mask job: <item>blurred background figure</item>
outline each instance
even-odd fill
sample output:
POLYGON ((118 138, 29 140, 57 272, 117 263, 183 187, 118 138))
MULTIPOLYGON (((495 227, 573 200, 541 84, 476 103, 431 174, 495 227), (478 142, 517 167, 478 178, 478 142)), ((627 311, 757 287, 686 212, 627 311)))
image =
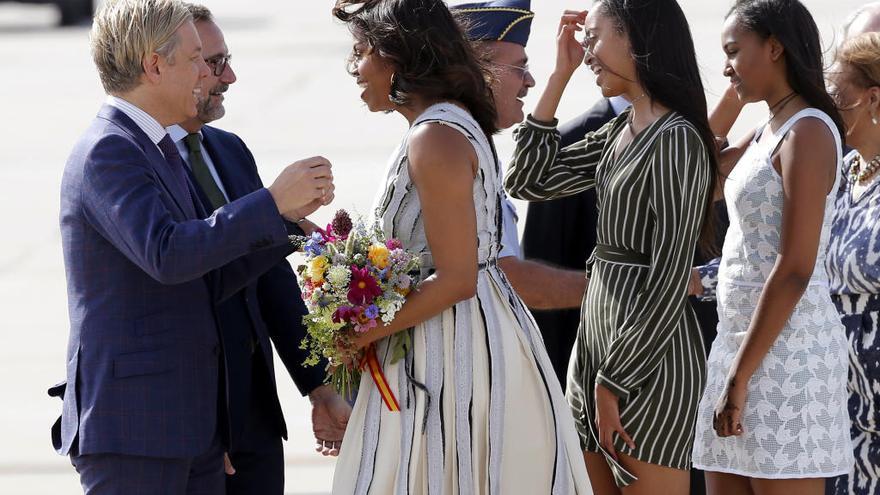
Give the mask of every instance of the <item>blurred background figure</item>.
POLYGON ((69 26, 89 23, 94 12, 95 4, 98 0, 0 0, 0 4, 13 2, 31 4, 50 4, 54 5, 58 8, 59 18, 59 25, 64 26, 69 26))
POLYGON ((877 32, 880 28, 880 2, 872 2, 864 5, 852 13, 845 22, 843 26, 843 42, 866 32, 877 32))

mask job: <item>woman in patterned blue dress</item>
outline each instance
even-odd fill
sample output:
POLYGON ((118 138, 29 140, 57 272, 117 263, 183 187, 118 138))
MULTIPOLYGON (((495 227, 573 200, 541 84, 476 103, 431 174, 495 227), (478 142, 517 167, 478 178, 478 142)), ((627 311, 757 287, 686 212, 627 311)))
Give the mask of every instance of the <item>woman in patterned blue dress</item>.
POLYGON ((838 193, 827 262, 833 299, 845 325, 849 344, 848 406, 851 419, 851 432, 856 463, 850 474, 829 480, 827 493, 869 495, 880 493, 880 333, 877 328, 880 317, 880 194, 880 85, 880 33, 868 33, 849 40, 843 45, 838 55, 837 67, 830 77, 835 88, 834 94, 846 127, 846 143, 855 149, 846 156, 842 172, 846 180, 842 180, 838 193))

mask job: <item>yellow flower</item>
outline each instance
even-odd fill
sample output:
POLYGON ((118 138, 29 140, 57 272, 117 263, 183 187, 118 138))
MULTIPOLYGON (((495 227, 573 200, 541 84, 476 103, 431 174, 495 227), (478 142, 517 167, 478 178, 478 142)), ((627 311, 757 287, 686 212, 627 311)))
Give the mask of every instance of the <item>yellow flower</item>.
POLYGON ((369 248, 368 257, 373 266, 379 269, 383 269, 387 267, 389 262, 388 258, 390 253, 388 249, 384 244, 374 243, 369 248))
POLYGON ((319 282, 323 281, 325 272, 328 267, 329 263, 328 259, 324 256, 317 256, 310 261, 309 266, 309 275, 310 279, 314 282, 319 282))

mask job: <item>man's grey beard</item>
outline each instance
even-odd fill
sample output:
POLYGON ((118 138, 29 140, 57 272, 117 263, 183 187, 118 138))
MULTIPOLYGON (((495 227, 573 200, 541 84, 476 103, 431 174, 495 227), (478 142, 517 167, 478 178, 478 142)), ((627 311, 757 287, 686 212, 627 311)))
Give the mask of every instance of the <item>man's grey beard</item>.
POLYGON ((211 99, 212 93, 220 93, 228 90, 229 85, 224 84, 220 84, 211 89, 208 94, 198 105, 198 119, 204 123, 208 123, 222 118, 225 114, 225 109, 222 102, 215 105, 213 104, 211 99))

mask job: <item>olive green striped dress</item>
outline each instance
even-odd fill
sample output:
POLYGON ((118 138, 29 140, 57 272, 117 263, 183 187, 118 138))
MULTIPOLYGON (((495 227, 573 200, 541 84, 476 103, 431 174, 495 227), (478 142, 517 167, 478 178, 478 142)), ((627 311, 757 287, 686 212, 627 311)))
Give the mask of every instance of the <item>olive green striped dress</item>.
MULTIPOLYGON (((708 153, 696 129, 675 111, 666 114, 640 133, 614 158, 615 145, 627 126, 628 110, 582 141, 560 150, 556 122, 543 123, 530 117, 515 131, 516 151, 504 184, 512 196, 531 201, 554 199, 596 187, 599 213, 596 249, 587 264, 589 285, 581 310, 582 320, 569 370, 567 395, 585 451, 601 452, 595 422, 594 388, 598 382, 619 396, 622 424, 637 446, 633 451, 615 435, 616 450, 642 461, 680 469, 689 469, 696 413, 704 384, 705 356, 697 319, 687 300, 687 283, 710 189, 711 173, 708 153)), ((605 453, 619 487, 632 483, 637 478, 605 453)))

